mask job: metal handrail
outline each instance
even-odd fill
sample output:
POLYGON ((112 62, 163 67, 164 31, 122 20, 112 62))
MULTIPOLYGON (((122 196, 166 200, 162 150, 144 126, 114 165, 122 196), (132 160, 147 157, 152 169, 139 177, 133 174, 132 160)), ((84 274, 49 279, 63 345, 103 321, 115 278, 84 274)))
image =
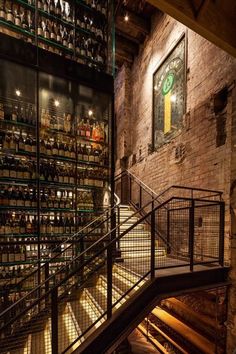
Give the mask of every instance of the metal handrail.
MULTIPOLYGON (((114 193, 114 194, 116 201, 115 206, 106 208, 100 216, 93 220, 82 228, 81 230, 69 237, 67 239, 60 243, 54 248, 50 251, 53 253, 63 245, 71 242, 76 238, 77 238, 76 242, 78 242, 82 240, 85 236, 84 231, 101 220, 103 221, 98 225, 100 226, 105 222, 110 219, 109 218, 102 220, 105 215, 110 212, 110 213, 119 206, 120 202, 120 198, 114 193)), ((72 244, 70 244, 60 252, 40 263, 42 263, 42 264, 31 272, 25 276, 25 277, 12 287, 12 289, 14 289, 20 286, 24 282, 32 276, 37 273, 42 269, 48 264, 52 263, 54 260, 58 258, 58 256, 65 252, 70 248, 72 244)), ((36 260, 31 263, 31 265, 36 266, 39 264, 40 260, 36 260)), ((97 228, 97 226, 95 226, 90 232, 86 234, 86 235, 90 234, 93 230, 97 228)), ((5 286, 8 286, 11 281, 9 279, 9 281, 5 283, 5 286)), ((111 190, 109 186, 108 188, 110 190, 111 190)))
MULTIPOLYGON (((66 276, 45 293, 38 298, 34 303, 30 305, 19 315, 17 317, 21 315, 30 309, 40 301, 49 295, 54 289, 59 287, 74 275, 82 268, 89 264, 101 254, 118 241, 125 235, 128 233, 147 218, 149 217, 160 208, 164 207, 173 200, 177 200, 192 201, 192 198, 181 197, 177 197, 173 196, 167 200, 153 208, 153 209, 139 219, 133 224, 117 236, 113 238, 102 248, 95 254, 81 264, 69 274, 66 276)), ((32 290, 27 294, 9 307, 0 314, 0 318, 5 315, 16 306, 21 302, 26 300, 29 295, 34 293, 39 290, 51 280, 56 278, 57 275, 62 271, 67 269, 71 265, 72 265, 81 258, 83 259, 84 255, 91 250, 101 243, 108 239, 108 236, 114 235, 114 231, 117 231, 120 225, 118 225, 100 238, 85 250, 78 255, 70 261, 67 265, 60 268, 57 272, 53 274, 43 282, 32 290)), ((216 204, 223 203, 219 201, 206 200, 205 202, 216 204)), ((129 220, 132 216, 126 219, 122 224, 129 220)), ((193 199, 196 201, 202 201, 202 199, 193 199)), ((5 325, 8 326, 11 321, 5 325)), ((151 203, 147 203, 148 206, 151 203)), ((2 329, 6 326, 4 326, 0 329, 2 329)), ((139 212, 138 210, 135 214, 139 212)))
MULTIPOLYGON (((119 174, 115 176, 115 181, 120 178, 125 174, 131 177, 136 181, 143 187, 149 191, 151 195, 156 195, 154 196, 160 197, 165 194, 171 189, 182 189, 186 190, 195 191, 206 192, 213 193, 216 195, 222 196, 223 192, 221 191, 214 190, 202 188, 194 187, 189 187, 178 185, 172 185, 166 188, 165 190, 158 194, 154 191, 147 185, 142 181, 135 175, 131 172, 127 170, 120 172, 119 174)), ((208 196, 205 196, 204 199, 208 196)))

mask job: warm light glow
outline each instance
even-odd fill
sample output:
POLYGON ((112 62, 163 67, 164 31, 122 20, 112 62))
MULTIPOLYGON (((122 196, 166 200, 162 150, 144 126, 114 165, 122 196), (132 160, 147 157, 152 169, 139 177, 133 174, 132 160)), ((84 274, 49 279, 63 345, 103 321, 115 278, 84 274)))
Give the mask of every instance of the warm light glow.
POLYGON ((58 107, 59 107, 60 103, 58 100, 55 100, 54 103, 55 106, 58 107))
POLYGON ((176 95, 171 95, 170 99, 172 103, 173 102, 176 102, 176 95))
POLYGON ((158 89, 157 85, 155 85, 154 88, 155 91, 159 90, 158 89))
POLYGON ((128 22, 129 21, 129 17, 128 14, 125 14, 124 18, 125 22, 128 22))
POLYGON ((18 88, 15 92, 18 97, 21 96, 21 92, 18 88))
POLYGON ((91 116, 93 115, 93 111, 91 109, 88 111, 88 115, 91 116))

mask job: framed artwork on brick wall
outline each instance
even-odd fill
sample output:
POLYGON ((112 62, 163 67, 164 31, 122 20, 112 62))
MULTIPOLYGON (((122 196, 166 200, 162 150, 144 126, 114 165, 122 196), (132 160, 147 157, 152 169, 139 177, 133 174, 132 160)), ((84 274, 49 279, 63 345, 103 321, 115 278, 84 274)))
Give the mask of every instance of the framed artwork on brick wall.
POLYGON ((153 148, 156 149, 169 141, 181 131, 183 116, 185 112, 186 75, 185 52, 185 36, 182 36, 176 45, 164 60, 155 72, 153 76, 153 148))

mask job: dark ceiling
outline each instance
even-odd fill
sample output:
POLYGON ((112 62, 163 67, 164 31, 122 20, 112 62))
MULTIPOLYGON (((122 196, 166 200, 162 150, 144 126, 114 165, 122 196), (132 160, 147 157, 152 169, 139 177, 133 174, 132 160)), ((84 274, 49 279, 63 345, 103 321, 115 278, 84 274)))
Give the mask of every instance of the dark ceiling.
POLYGON ((138 53, 139 49, 139 45, 143 43, 146 37, 149 33, 151 25, 151 16, 157 9, 145 1, 143 0, 117 0, 115 3, 115 20, 116 42, 116 66, 119 67, 125 62, 132 65, 134 58, 138 53), (127 15, 128 21, 124 21, 127 15))

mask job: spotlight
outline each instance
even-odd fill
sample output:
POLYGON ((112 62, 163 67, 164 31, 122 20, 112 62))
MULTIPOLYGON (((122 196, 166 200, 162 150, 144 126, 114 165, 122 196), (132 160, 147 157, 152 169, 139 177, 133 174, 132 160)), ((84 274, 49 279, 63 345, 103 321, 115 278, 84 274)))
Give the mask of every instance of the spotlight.
POLYGON ((124 21, 127 22, 129 21, 129 17, 127 13, 126 13, 124 17, 124 21))
POLYGON ((90 109, 88 112, 88 115, 91 117, 93 114, 93 110, 90 109))
POLYGON ((54 103, 55 106, 58 107, 59 107, 60 103, 58 100, 55 100, 54 103))
POLYGON ((21 91, 18 89, 17 88, 15 92, 18 97, 21 96, 21 91))

